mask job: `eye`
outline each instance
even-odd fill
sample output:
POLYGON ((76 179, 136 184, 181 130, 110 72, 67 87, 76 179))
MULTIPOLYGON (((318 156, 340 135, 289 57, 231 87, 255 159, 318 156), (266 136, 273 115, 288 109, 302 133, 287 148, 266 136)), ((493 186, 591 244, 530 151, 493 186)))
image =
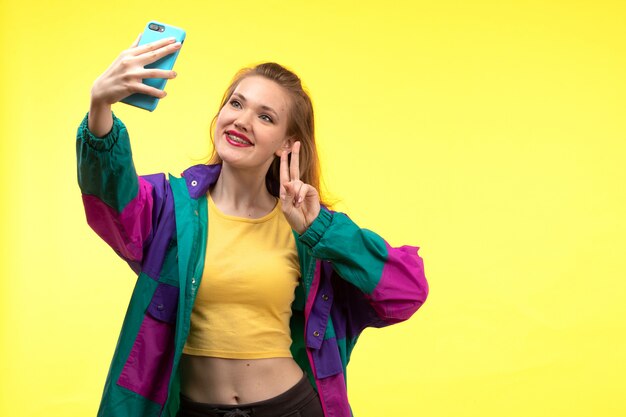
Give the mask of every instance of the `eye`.
POLYGON ((265 114, 263 114, 259 116, 261 119, 270 123, 273 123, 273 119, 269 116, 265 114))
POLYGON ((238 100, 234 99, 233 98, 230 102, 230 105, 233 107, 237 108, 241 108, 241 104, 238 100))

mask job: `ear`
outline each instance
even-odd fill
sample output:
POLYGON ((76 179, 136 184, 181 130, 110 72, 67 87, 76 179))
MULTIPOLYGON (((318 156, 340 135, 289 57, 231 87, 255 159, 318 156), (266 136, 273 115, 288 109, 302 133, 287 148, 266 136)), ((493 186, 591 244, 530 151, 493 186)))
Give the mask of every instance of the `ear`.
POLYGON ((296 139, 292 137, 290 137, 285 139, 282 145, 275 153, 276 156, 280 158, 285 150, 289 153, 291 152, 293 145, 296 141, 296 139))

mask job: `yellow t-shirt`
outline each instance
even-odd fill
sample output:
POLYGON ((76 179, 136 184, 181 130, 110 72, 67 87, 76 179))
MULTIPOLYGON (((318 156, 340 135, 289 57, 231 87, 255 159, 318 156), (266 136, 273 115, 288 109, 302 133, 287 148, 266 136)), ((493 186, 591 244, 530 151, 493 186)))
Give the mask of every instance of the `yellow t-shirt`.
POLYGON ((298 256, 292 229, 284 217, 279 200, 273 210, 262 218, 250 219, 226 215, 219 210, 209 195, 208 236, 204 270, 191 315, 191 327, 183 352, 187 354, 238 359, 249 359, 293 356, 290 351, 291 339, 289 324, 294 293, 300 274, 298 256))

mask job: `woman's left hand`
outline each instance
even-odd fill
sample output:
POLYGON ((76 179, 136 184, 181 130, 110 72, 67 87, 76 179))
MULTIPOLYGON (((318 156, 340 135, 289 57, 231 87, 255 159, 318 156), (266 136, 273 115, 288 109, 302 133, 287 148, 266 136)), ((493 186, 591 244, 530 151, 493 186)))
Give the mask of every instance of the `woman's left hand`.
POLYGON ((318 215, 320 210, 320 200, 318 191, 312 186, 303 182, 300 180, 299 161, 300 142, 298 141, 293 146, 292 150, 291 163, 288 162, 288 152, 284 151, 281 156, 280 171, 280 195, 283 213, 292 228, 299 234, 303 234, 318 215))

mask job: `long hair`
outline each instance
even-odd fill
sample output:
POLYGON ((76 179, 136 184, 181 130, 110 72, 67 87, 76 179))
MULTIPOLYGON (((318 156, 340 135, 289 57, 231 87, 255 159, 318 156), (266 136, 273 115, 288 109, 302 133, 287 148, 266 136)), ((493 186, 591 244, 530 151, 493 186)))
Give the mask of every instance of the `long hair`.
MULTIPOLYGON (((244 68, 237 72, 223 95, 218 113, 214 117, 210 126, 210 136, 213 147, 208 164, 218 164, 223 162, 215 150, 214 133, 219 112, 227 103, 240 82, 246 77, 255 76, 262 76, 277 83, 285 89, 291 98, 291 104, 288 117, 287 135, 292 137, 301 142, 300 159, 300 172, 302 181, 316 188, 320 194, 321 203, 328 206, 322 197, 322 191, 320 187, 320 163, 315 142, 314 115, 312 102, 308 93, 303 87, 300 79, 295 73, 276 63, 269 62, 260 64, 250 68, 244 68)), ((266 182, 269 192, 277 196, 280 177, 280 157, 275 157, 266 175, 266 182)))

